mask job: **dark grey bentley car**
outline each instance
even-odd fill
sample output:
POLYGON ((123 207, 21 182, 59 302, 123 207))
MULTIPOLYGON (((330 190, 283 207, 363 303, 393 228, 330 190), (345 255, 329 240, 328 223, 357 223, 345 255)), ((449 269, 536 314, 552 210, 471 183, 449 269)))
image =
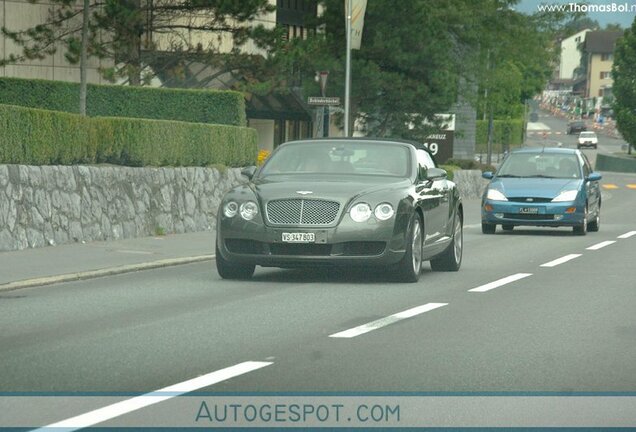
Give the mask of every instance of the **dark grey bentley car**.
POLYGON ((218 213, 216 259, 219 275, 225 279, 251 278, 256 265, 275 267, 305 267, 323 265, 362 266, 386 266, 400 280, 412 282, 418 281, 423 261, 430 260, 432 270, 457 271, 461 266, 463 243, 463 209, 460 197, 454 183, 448 180, 445 171, 437 167, 427 150, 413 143, 393 140, 344 138, 295 141, 279 146, 260 169, 253 167, 243 169, 250 182, 232 189, 224 196, 218 213))

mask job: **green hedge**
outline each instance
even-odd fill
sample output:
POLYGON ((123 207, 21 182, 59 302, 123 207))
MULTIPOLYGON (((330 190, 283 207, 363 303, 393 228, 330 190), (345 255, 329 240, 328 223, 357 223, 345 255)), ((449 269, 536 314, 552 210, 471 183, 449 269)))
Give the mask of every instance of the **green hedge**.
MULTIPOLYGON (((89 84, 87 92, 87 115, 92 116, 144 118, 166 120, 177 120, 186 122, 220 124, 239 126, 246 126, 245 102, 241 93, 230 91, 173 89, 89 84)), ((0 104, 13 105, 74 113, 79 113, 79 84, 59 81, 31 80, 12 78, 0 78, 0 104)))
MULTIPOLYGON (((498 152, 503 152, 503 150, 521 145, 523 141, 523 120, 519 119, 513 120, 493 120, 493 151, 498 152)), ((487 152, 488 132, 488 120, 478 120, 476 123, 476 152, 487 152)))
POLYGON ((74 114, 4 105, 0 105, 0 163, 39 165, 59 164, 63 165, 78 164, 109 163, 132 166, 204 166, 219 164, 235 167, 256 164, 257 148, 257 136, 255 130, 243 127, 158 120, 107 117, 84 117, 74 114))
POLYGON ((490 171, 494 172, 496 169, 494 166, 481 163, 477 161, 468 159, 450 159, 446 161, 446 164, 456 166, 461 169, 468 170, 479 170, 483 172, 490 171))

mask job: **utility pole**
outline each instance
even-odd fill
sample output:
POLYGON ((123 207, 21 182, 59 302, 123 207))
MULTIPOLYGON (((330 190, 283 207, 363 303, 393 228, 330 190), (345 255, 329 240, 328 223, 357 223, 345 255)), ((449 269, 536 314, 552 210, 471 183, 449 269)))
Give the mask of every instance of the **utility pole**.
POLYGON ((80 66, 80 101, 79 105, 80 115, 85 116, 86 112, 87 86, 87 66, 88 34, 88 22, 90 18, 89 12, 90 4, 90 0, 84 0, 83 19, 82 28, 81 43, 80 66))
POLYGON ((487 159, 486 164, 491 165, 492 163, 492 152, 494 125, 494 121, 493 119, 494 115, 492 107, 489 112, 488 127, 487 150, 487 159))

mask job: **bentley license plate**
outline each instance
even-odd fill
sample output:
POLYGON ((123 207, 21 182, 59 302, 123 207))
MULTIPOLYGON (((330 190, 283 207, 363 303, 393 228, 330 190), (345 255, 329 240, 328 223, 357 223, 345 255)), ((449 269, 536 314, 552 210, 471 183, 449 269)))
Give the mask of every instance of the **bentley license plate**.
POLYGON ((539 209, 536 207, 523 207, 519 209, 519 213, 522 214, 537 214, 539 213, 539 209))
POLYGON ((282 242, 289 243, 315 243, 315 233, 290 233, 282 232, 282 242))

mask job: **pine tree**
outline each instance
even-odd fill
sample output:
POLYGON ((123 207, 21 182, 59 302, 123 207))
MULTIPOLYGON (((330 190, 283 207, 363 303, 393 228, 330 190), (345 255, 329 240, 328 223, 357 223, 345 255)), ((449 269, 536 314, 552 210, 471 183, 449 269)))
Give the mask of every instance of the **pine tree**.
MULTIPOLYGON (((231 39, 235 50, 249 40, 253 40, 264 47, 273 40, 271 34, 262 27, 251 25, 251 21, 261 14, 273 11, 273 7, 265 0, 106 0, 102 1, 91 1, 89 17, 89 34, 88 55, 109 60, 116 66, 102 70, 103 75, 112 81, 124 76, 130 85, 139 85, 150 78, 153 72, 143 67, 154 64, 159 57, 164 60, 162 64, 178 66, 181 59, 193 56, 209 61, 222 55, 220 48, 223 37, 231 39), (188 36, 194 32, 205 32, 216 35, 208 39, 210 45, 192 42, 188 36), (161 38, 165 46, 158 46, 155 41, 161 38), (172 57, 167 63, 165 57, 172 57)), ((79 62, 81 55, 81 41, 83 6, 83 0, 49 0, 51 7, 48 20, 29 29, 14 29, 2 27, 2 33, 22 48, 22 52, 0 60, 0 66, 27 60, 40 59, 55 54, 60 47, 64 48, 66 60, 74 64, 79 62)))

